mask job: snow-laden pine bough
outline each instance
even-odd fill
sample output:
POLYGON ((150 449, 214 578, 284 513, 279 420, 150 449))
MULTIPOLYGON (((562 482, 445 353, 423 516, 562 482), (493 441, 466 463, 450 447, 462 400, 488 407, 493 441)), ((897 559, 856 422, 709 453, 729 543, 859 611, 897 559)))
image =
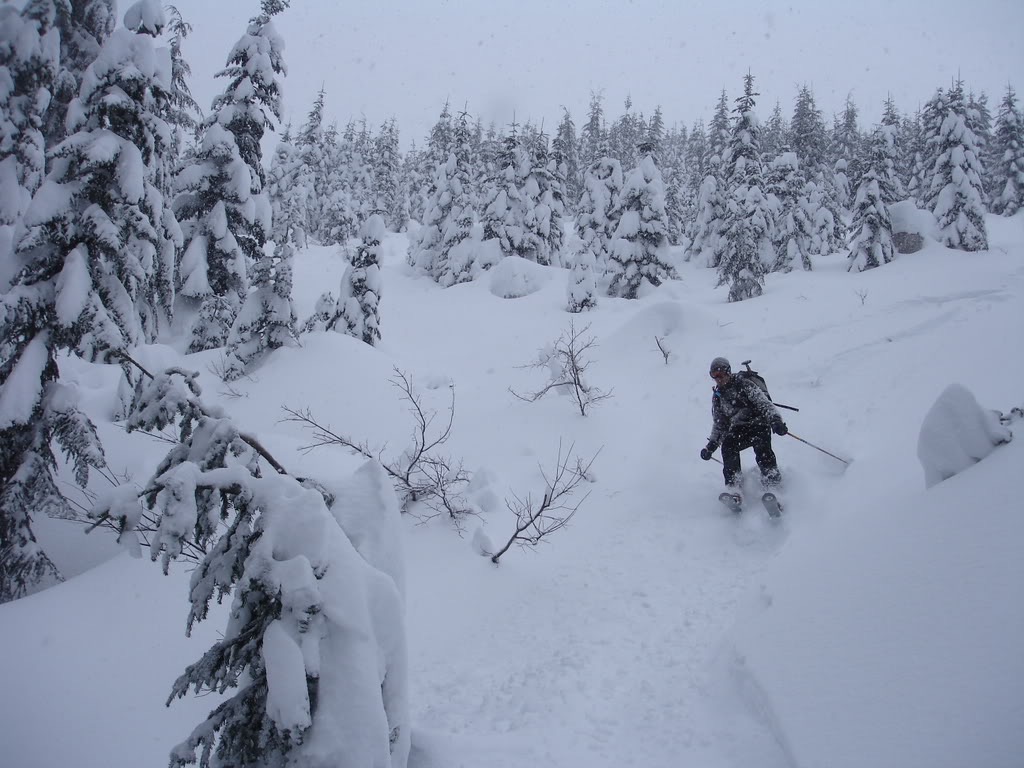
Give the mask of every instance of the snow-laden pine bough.
POLYGON ((397 552, 398 503, 379 463, 367 462, 353 480, 364 485, 352 498, 376 499, 373 510, 346 505, 313 480, 291 476, 255 440, 242 434, 230 418, 202 404, 196 373, 174 368, 139 381, 127 424, 129 430, 160 430, 177 423, 177 440, 143 490, 121 485, 98 501, 92 512, 97 524, 116 529, 122 542, 138 551, 145 545, 167 573, 173 559, 194 561, 187 631, 208 616, 211 601, 232 597, 227 627, 218 641, 174 682, 167 704, 191 691, 228 694, 171 754, 171 766, 208 765, 406 766, 410 745, 402 567, 397 552), (276 471, 264 475, 260 459, 265 459, 276 471), (357 539, 349 538, 349 529, 360 531, 357 539))

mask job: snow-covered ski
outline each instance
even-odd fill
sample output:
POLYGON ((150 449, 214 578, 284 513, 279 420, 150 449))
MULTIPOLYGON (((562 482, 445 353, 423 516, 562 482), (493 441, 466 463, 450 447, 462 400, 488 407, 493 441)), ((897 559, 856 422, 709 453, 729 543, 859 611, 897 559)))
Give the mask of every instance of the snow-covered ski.
POLYGON ((733 512, 739 514, 742 510, 742 498, 739 493, 722 492, 718 498, 720 502, 733 512))
POLYGON ((780 517, 783 510, 783 506, 774 493, 770 492, 765 492, 760 499, 770 518, 776 519, 780 517))

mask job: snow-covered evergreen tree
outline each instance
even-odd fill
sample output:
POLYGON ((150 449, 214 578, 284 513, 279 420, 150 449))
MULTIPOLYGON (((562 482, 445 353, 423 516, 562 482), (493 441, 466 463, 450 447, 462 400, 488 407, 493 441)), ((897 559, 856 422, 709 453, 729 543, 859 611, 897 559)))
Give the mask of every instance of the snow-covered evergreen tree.
POLYGON ((929 197, 933 202, 932 211, 938 223, 943 241, 949 247, 967 251, 987 250, 988 246, 984 217, 982 170, 976 138, 967 124, 967 107, 961 83, 957 82, 947 95, 945 102, 945 113, 933 146, 936 157, 929 189, 929 197))
POLYGON ((182 222, 187 244, 180 262, 178 291, 196 315, 192 322, 188 350, 192 352, 223 347, 249 289, 250 252, 257 255, 263 251, 255 249, 257 224, 251 189, 251 172, 240 156, 233 136, 217 123, 207 126, 194 163, 183 170, 178 179, 179 194, 175 201, 175 210, 182 222))
POLYGON ((582 194, 575 223, 576 232, 582 244, 582 251, 590 255, 594 260, 595 277, 603 276, 609 270, 610 244, 618 225, 619 199, 623 185, 622 171, 618 161, 608 155, 595 161, 585 172, 582 194))
MULTIPOLYGON (((901 172, 902 160, 905 154, 902 144, 902 127, 903 123, 893 100, 890 96, 884 104, 880 129, 885 137, 884 154, 881 167, 877 169, 880 174, 879 179, 884 201, 888 204, 907 199, 908 195, 901 172)), ((869 154, 874 144, 873 140, 866 143, 866 149, 869 154)), ((870 160, 861 162, 864 167, 870 165, 870 160)))
POLYGON ((501 151, 498 160, 499 170, 490 187, 482 217, 484 240, 497 239, 503 256, 523 255, 523 232, 526 213, 520 185, 522 167, 528 162, 525 150, 521 145, 517 124, 513 123, 510 132, 503 138, 501 151))
POLYGON ((226 695, 170 756, 170 765, 261 767, 293 765, 352 765, 406 768, 410 744, 404 616, 404 571, 391 539, 398 534, 398 503, 380 465, 371 461, 356 472, 341 493, 330 494, 315 480, 293 478, 230 419, 203 406, 195 373, 173 368, 141 383, 127 424, 130 430, 163 431, 175 425, 179 439, 159 465, 140 499, 134 485, 121 486, 98 502, 91 514, 118 527, 122 538, 146 544, 167 573, 172 560, 194 559, 186 633, 208 617, 211 601, 231 597, 227 623, 218 640, 173 683, 170 700, 208 689, 226 695), (144 521, 154 527, 145 537, 135 533, 144 521), (344 526, 358 527, 360 536, 349 538, 344 526))
POLYGON ((429 202, 424 224, 411 254, 414 265, 445 287, 471 280, 473 276, 471 253, 461 246, 471 237, 475 216, 473 198, 472 170, 470 165, 471 141, 467 115, 464 111, 459 116, 453 137, 453 146, 446 163, 437 169, 433 196, 429 202))
POLYGON ((90 64, 94 61, 103 45, 116 27, 116 0, 76 0, 72 2, 57 0, 55 6, 57 12, 56 21, 59 32, 60 47, 59 60, 60 67, 54 87, 52 100, 46 112, 44 132, 46 139, 45 144, 47 148, 54 147, 67 136, 66 126, 70 101, 79 97, 83 77, 90 64))
POLYGON ((552 265, 559 266, 560 250, 563 238, 560 219, 564 192, 559 184, 557 203, 552 187, 556 182, 552 179, 549 164, 547 136, 539 133, 523 147, 518 167, 520 198, 523 205, 522 232, 518 255, 545 266, 552 265))
POLYGON ((867 158, 866 168, 856 194, 853 224, 854 233, 850 249, 848 269, 862 271, 880 266, 891 261, 895 255, 890 217, 886 197, 892 193, 884 191, 890 186, 887 180, 893 155, 892 126, 879 126, 872 135, 870 143, 871 149, 867 158))
POLYGON ((581 167, 585 169, 590 167, 604 156, 608 154, 605 135, 603 106, 601 93, 592 92, 590 98, 587 121, 581 130, 579 145, 579 162, 581 167))
POLYGON ((400 232, 405 228, 406 221, 403 217, 405 209, 399 185, 400 159, 399 140, 399 131, 395 119, 391 118, 382 125, 380 131, 373 144, 373 209, 380 213, 389 231, 400 232))
POLYGON ((988 98, 986 93, 982 92, 976 96, 972 91, 967 98, 967 106, 965 118, 967 126, 975 134, 978 157, 982 171, 982 192, 986 210, 990 209, 994 182, 992 175, 995 164, 993 133, 991 113, 988 108, 988 98))
POLYGON ((387 232, 383 219, 378 213, 370 216, 361 228, 360 235, 361 241, 351 263, 342 277, 340 294, 335 314, 327 328, 355 337, 372 346, 381 340, 379 309, 382 284, 379 264, 381 252, 381 244, 387 232))
POLYGON ((770 271, 788 272, 796 268, 811 270, 813 266, 810 257, 810 244, 812 237, 812 224, 808 215, 805 201, 806 181, 800 169, 797 155, 783 147, 783 151, 772 161, 767 180, 769 192, 778 204, 774 215, 775 225, 773 241, 777 257, 770 271))
POLYGON ((271 204, 273 227, 276 239, 282 233, 288 233, 289 241, 301 249, 307 246, 308 209, 312 193, 312 175, 305 172, 307 168, 300 153, 291 142, 289 132, 285 131, 274 152, 267 177, 267 194, 271 204))
POLYGON ((714 172, 720 181, 724 181, 726 177, 726 167, 731 136, 729 110, 726 91, 722 88, 708 132, 707 147, 707 160, 708 172, 714 172))
POLYGON ((175 211, 184 228, 187 245, 180 264, 180 293, 195 305, 196 315, 192 324, 189 352, 223 347, 249 289, 249 269, 262 257, 271 224, 271 207, 265 188, 261 143, 264 132, 280 114, 280 90, 276 76, 285 72, 282 54, 283 43, 274 28, 271 18, 288 6, 288 0, 262 0, 262 13, 250 20, 246 33, 235 44, 228 57, 226 68, 217 74, 230 80, 224 92, 213 99, 212 113, 204 124, 204 135, 193 162, 179 173, 175 211))
POLYGON ((56 243, 67 252, 81 247, 92 283, 109 318, 116 324, 121 341, 116 348, 156 339, 159 331, 167 327, 172 310, 174 257, 182 235, 156 184, 163 154, 169 150, 170 129, 160 115, 166 107, 170 85, 170 64, 168 50, 154 48, 153 37, 163 31, 164 13, 155 0, 143 0, 128 9, 125 26, 106 39, 102 49, 83 77, 80 97, 68 104, 68 138, 54 150, 51 170, 27 235, 18 246, 19 253, 56 243), (62 231, 58 240, 49 242, 58 229, 62 231), (63 206, 53 206, 54 199, 60 199, 63 206))
MULTIPOLYGON (((13 227, 24 213, 32 196, 42 183, 45 173, 45 139, 43 131, 46 110, 50 103, 59 66, 59 33, 55 24, 57 15, 56 0, 30 0, 21 11, 8 3, 0 7, 0 227, 13 227)), ((11 276, 6 263, 0 269, 0 289, 4 288, 11 276)), ((0 260, 6 261, 9 237, 0 237, 0 260)))
POLYGON ((921 127, 921 135, 913 173, 914 179, 911 184, 918 207, 928 210, 934 210, 937 192, 932 189, 932 181, 936 164, 941 153, 941 129, 947 113, 947 94, 940 88, 925 104, 921 111, 920 121, 921 127))
POLYGON ((173 177, 179 171, 185 145, 194 139, 201 115, 201 109, 191 93, 189 82, 191 67, 184 58, 182 47, 184 40, 191 34, 192 26, 184 20, 176 7, 167 5, 168 21, 167 29, 171 36, 169 47, 171 62, 171 86, 165 120, 172 129, 171 148, 166 164, 167 168, 165 181, 160 190, 169 198, 173 191, 174 184, 173 177))
POLYGON ((800 165, 808 179, 812 180, 825 171, 827 154, 828 139, 821 111, 817 108, 815 98, 809 86, 804 85, 799 90, 792 118, 790 122, 789 145, 796 152, 800 165))
POLYGON ((861 172, 860 157, 862 150, 862 141, 858 123, 858 109, 853 101, 852 95, 847 94, 843 112, 835 117, 831 139, 828 149, 831 164, 834 170, 833 186, 835 190, 837 203, 844 209, 849 209, 853 194, 858 186, 861 172))
POLYGON ((788 151, 788 143, 789 127, 783 115, 780 101, 777 101, 769 119, 766 123, 762 132, 762 163, 770 163, 783 152, 788 151))
POLYGON ((657 287, 665 280, 675 277, 675 271, 668 260, 668 242, 666 221, 664 184, 655 160, 653 144, 645 141, 638 148, 640 160, 624 182, 617 207, 618 223, 609 248, 609 276, 608 295, 635 300, 645 282, 657 287))
POLYGON ((582 193, 582 177, 579 150, 579 142, 576 136, 575 125, 568 109, 563 108, 563 116, 555 136, 552 141, 551 158, 555 165, 551 172, 553 176, 561 179, 564 187, 564 213, 570 217, 575 215, 575 206, 582 193))
POLYGON ((297 320, 292 297, 293 252, 287 217, 275 223, 273 255, 266 253, 256 262, 251 273, 252 290, 246 298, 236 318, 228 338, 227 362, 224 373, 227 380, 235 379, 245 374, 267 354, 285 345, 295 345, 298 333, 297 320))
POLYGON ((585 248, 574 256, 569 272, 567 288, 567 310, 571 313, 577 313, 595 308, 597 304, 597 296, 596 263, 593 252, 585 248))
POLYGON ((996 150, 997 164, 993 174, 994 189, 993 200, 993 212, 1007 216, 1011 216, 1024 207, 1024 118, 1018 106, 1014 89, 1008 85, 997 116, 994 142, 996 150))
POLYGON ((760 158, 760 128, 754 111, 755 97, 753 76, 749 74, 744 77, 744 95, 737 98, 728 157, 727 176, 729 193, 721 259, 718 268, 720 285, 729 285, 729 301, 734 302, 758 296, 763 292, 764 276, 768 269, 775 261, 775 251, 772 245, 773 220, 771 207, 765 193, 760 158))

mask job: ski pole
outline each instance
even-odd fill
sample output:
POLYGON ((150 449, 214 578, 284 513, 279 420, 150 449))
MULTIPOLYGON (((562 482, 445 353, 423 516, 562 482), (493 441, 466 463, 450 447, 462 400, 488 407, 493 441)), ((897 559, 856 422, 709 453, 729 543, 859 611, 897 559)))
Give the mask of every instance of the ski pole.
POLYGON ((838 460, 847 465, 849 465, 849 461, 841 458, 814 444, 790 432, 786 433, 797 440, 804 443, 829 456, 838 460))
POLYGON ((777 407, 797 412, 799 412, 799 408, 775 402, 772 403, 777 407))

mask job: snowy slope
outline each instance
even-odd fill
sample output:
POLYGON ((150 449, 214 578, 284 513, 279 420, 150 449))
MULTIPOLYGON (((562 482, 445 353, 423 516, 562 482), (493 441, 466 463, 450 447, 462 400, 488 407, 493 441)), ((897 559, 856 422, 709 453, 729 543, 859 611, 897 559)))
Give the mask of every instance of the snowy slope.
MULTIPOLYGON (((363 462, 334 447, 302 454, 311 436, 282 418, 281 406, 306 407, 333 428, 395 456, 408 444, 412 423, 392 379, 395 367, 408 374, 427 405, 444 414, 454 387, 457 410, 448 451, 476 476, 471 497, 480 512, 457 533, 447 519, 404 519, 414 768, 546 765, 558 768, 613 766, 844 766, 873 750, 859 765, 932 765, 912 745, 940 744, 948 755, 976 754, 974 765, 1008 765, 1024 722, 999 696, 1024 680, 1007 651, 1020 632, 1020 576, 1019 477, 1005 468, 1021 464, 1017 443, 926 493, 915 446, 923 415, 948 383, 964 383, 984 406, 1007 410, 1024 397, 1024 217, 990 220, 991 252, 954 253, 935 245, 866 274, 847 274, 842 256, 820 259, 813 274, 770 275, 764 298, 730 305, 709 271, 682 264, 682 278, 637 301, 603 299, 596 311, 575 319, 597 340, 589 379, 614 395, 582 418, 568 399, 553 394, 529 404, 509 393, 536 391, 546 383, 543 371, 527 367, 568 325, 565 270, 550 269, 531 294, 506 300, 492 278, 444 290, 404 268, 404 235, 385 242, 382 344, 376 350, 334 333, 306 337, 300 349, 281 350, 231 393, 206 369, 216 356, 196 355, 181 362, 201 372, 205 398, 222 405, 288 467, 337 483, 363 462), (777 400, 802 409, 785 415, 792 432, 854 461, 849 469, 793 439, 775 439, 787 486, 787 516, 773 526, 756 509, 735 520, 716 503, 721 468, 697 458, 710 426, 708 362, 718 354, 755 361, 777 400), (550 471, 560 443, 587 458, 599 451, 589 496, 570 525, 535 550, 511 549, 496 568, 473 548, 476 529, 500 547, 514 526, 503 500, 543 492, 541 466, 550 471), (969 731, 949 727, 956 702, 936 695, 938 682, 956 683, 972 707, 969 731), (813 697, 819 690, 836 713, 873 701, 858 717, 829 716, 813 697), (943 632, 953 618, 979 622, 977 631, 943 632), (1003 500, 968 511, 964 499, 1003 500), (671 352, 667 365, 655 345, 657 335, 671 352), (1004 617, 1004 635, 982 631, 1004 617), (921 648, 932 627, 940 637, 921 648), (971 751, 985 735, 987 752, 971 751)), ((67 573, 80 575, 52 590, 0 608, 0 679, 13 681, 18 697, 0 696, 0 737, 7 765, 124 768, 164 764, 168 752, 216 702, 210 697, 162 706, 172 681, 221 629, 215 615, 191 641, 183 638, 187 579, 183 568, 166 579, 146 560, 110 556, 109 541, 81 538, 79 527, 54 521, 40 528, 67 573)), ((301 316, 322 291, 337 288, 345 263, 334 249, 311 248, 296 258, 296 298, 301 316)), ((139 481, 165 446, 110 426, 102 431, 114 466, 129 468, 139 481)), ((68 365, 90 391, 90 409, 99 418, 112 407, 102 371, 68 365)), ((169 347, 143 351, 153 366, 178 358, 169 347)))

